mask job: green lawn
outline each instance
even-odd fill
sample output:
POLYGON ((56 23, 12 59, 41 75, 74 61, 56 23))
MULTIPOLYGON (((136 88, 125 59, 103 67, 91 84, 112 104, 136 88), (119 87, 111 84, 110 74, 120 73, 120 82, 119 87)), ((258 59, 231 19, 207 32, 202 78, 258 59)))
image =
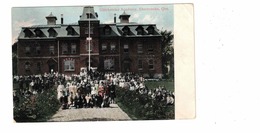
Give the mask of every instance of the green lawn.
POLYGON ((167 89, 173 92, 174 92, 174 82, 172 81, 145 81, 145 85, 149 88, 154 88, 159 86, 163 86, 163 84, 166 88, 167 89))

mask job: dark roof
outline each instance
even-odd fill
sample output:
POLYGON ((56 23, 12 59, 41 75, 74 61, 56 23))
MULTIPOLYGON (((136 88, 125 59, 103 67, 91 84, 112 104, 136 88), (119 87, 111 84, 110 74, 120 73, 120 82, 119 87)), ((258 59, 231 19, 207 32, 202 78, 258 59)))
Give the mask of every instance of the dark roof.
POLYGON ((57 17, 52 14, 52 13, 51 11, 50 15, 46 16, 46 18, 55 18, 57 21, 57 17))
MULTIPOLYGON (((80 37, 80 31, 79 22, 82 20, 87 20, 94 21, 98 20, 99 21, 97 18, 97 14, 94 12, 94 8, 92 7, 84 7, 84 10, 82 16, 79 21, 71 24, 65 24, 45 25, 35 25, 31 26, 23 27, 18 37, 18 39, 53 39, 61 37, 63 38, 76 37, 80 37), (70 25, 73 29, 75 34, 71 35, 68 35, 68 31, 67 29, 70 25), (40 30, 43 35, 44 36, 38 37, 36 37, 35 32, 36 29, 40 30), (53 29, 57 34, 55 37, 49 36, 50 29, 53 29), (86 13, 90 13, 92 14, 92 18, 87 18, 87 17, 86 13), (29 33, 30 35, 29 37, 25 36, 26 33, 29 33)), ((118 36, 125 37, 148 37, 161 36, 158 29, 157 30, 156 24, 139 24, 135 22, 131 22, 127 23, 118 23, 104 24, 100 24, 99 27, 100 37, 120 37, 118 36), (104 28, 105 26, 110 27, 111 32, 109 33, 111 34, 105 34, 104 32, 104 28), (124 27, 129 28, 129 34, 125 35, 124 34, 123 29, 124 27), (153 34, 148 34, 148 27, 153 27, 154 30, 153 34), (141 27, 143 31, 141 35, 138 35, 137 28, 141 27)), ((119 16, 131 16, 125 13, 127 12, 122 12, 124 13, 119 16)), ((46 17, 56 17, 51 14, 46 17)))
POLYGON ((123 16, 131 17, 130 16, 128 13, 127 15, 125 11, 124 10, 123 15, 122 13, 119 17, 119 19, 123 16))

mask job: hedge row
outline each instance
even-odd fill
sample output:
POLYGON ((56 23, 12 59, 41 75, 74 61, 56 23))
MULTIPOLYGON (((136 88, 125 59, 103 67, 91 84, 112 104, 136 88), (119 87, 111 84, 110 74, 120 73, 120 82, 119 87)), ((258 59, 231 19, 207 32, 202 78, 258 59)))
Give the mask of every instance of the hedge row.
POLYGON ((137 120, 162 120, 173 119, 175 118, 174 111, 174 105, 166 105, 166 103, 162 101, 158 101, 154 99, 153 99, 147 94, 139 94, 138 92, 134 91, 132 91, 120 88, 117 88, 117 100, 118 104, 132 119, 137 120))
POLYGON ((53 89, 48 89, 42 93, 33 95, 33 94, 24 95, 18 94, 17 95, 14 99, 14 120, 17 122, 42 122, 47 121, 50 117, 56 113, 56 112, 60 107, 59 101, 57 99, 57 95, 55 90, 53 89))

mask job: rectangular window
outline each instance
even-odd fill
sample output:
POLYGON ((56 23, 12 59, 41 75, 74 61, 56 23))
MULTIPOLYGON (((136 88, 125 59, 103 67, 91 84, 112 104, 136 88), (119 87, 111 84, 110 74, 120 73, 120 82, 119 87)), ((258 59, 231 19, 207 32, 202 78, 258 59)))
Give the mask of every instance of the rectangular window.
POLYGON ((116 45, 114 44, 112 44, 111 43, 110 48, 111 53, 115 53, 116 51, 116 45))
POLYGON ((54 46, 49 46, 49 53, 52 55, 54 55, 54 46))
POLYGON ((128 44, 124 44, 124 53, 128 53, 129 51, 129 45, 128 44))
POLYGON ((154 48, 153 44, 149 44, 151 45, 148 45, 148 54, 153 54, 154 50, 154 48))
POLYGON ((85 33, 85 34, 89 34, 89 31, 91 35, 92 33, 93 35, 93 32, 94 28, 92 27, 90 27, 90 31, 89 30, 88 26, 87 28, 86 26, 85 33))
POLYGON ((37 71, 41 71, 41 63, 39 62, 37 62, 37 71))
MULTIPOLYGON (((86 46, 86 50, 88 53, 89 49, 89 43, 87 41, 86 46)), ((93 43, 90 43, 90 53, 93 49, 93 43)))
POLYGON ((30 48, 31 47, 27 46, 25 48, 25 52, 28 56, 30 53, 30 48))
POLYGON ((114 70, 114 59, 105 59, 104 62, 104 69, 107 70, 114 70))
POLYGON ((143 64, 142 60, 138 60, 138 70, 143 70, 143 64))
POLYGON ((64 63, 64 71, 75 71, 75 61, 73 60, 66 60, 64 63))
POLYGON ((137 51, 139 53, 143 53, 143 44, 139 43, 138 42, 137 51))
POLYGON ((68 46, 65 42, 62 46, 62 54, 68 54, 68 46))
POLYGON ((25 71, 30 71, 30 64, 31 63, 27 62, 25 64, 25 71))
POLYGON ((40 46, 37 46, 36 49, 36 54, 39 55, 40 55, 41 51, 41 50, 40 46))
POLYGON ((76 44, 73 43, 71 46, 71 54, 76 54, 76 44))
POLYGON ((106 44, 102 44, 102 53, 106 53, 107 49, 107 45, 106 44))
POLYGON ((149 69, 149 70, 153 70, 154 68, 154 60, 152 59, 150 59, 148 63, 149 69))

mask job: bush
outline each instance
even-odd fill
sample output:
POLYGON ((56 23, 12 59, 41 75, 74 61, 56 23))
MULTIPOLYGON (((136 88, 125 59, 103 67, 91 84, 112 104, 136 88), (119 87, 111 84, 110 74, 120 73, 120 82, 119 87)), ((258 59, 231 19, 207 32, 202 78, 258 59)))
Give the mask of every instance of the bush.
POLYGON ((56 112, 60 107, 59 101, 57 99, 57 95, 53 89, 48 89, 42 93, 34 95, 31 95, 33 94, 27 96, 23 95, 17 95, 17 96, 14 101, 14 120, 17 122, 37 122, 42 121, 40 122, 46 121, 53 115, 56 113, 56 112))
POLYGON ((117 88, 117 102, 120 104, 118 104, 132 119, 143 120, 158 120, 173 119, 175 118, 174 113, 174 105, 166 105, 166 103, 161 101, 157 101, 146 94, 140 94, 134 91, 132 91, 120 88, 117 88))

